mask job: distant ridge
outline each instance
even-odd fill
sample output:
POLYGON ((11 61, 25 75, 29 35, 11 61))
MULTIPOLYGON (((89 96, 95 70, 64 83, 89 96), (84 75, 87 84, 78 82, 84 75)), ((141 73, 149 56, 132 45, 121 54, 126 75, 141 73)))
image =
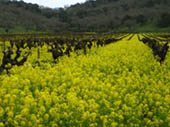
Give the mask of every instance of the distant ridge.
POLYGON ((0 32, 24 32, 35 31, 54 32, 69 31, 82 32, 86 31, 87 32, 97 32, 120 31, 153 31, 161 29, 168 31, 170 26, 170 0, 144 0, 140 1, 136 0, 88 0, 84 3, 79 3, 66 8, 56 8, 50 9, 52 8, 41 7, 36 4, 27 3, 20 1, 0 0, 0 32))

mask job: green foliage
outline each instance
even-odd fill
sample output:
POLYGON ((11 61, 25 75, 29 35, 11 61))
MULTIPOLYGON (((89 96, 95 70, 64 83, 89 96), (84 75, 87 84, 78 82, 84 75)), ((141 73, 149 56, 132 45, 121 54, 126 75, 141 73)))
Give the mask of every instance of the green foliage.
POLYGON ((5 33, 5 30, 2 28, 0 28, 0 33, 5 33))
POLYGON ((162 28, 169 27, 170 17, 169 13, 170 11, 170 0, 144 0, 140 1, 136 0, 89 0, 84 3, 80 4, 73 5, 69 7, 65 8, 61 8, 57 10, 55 10, 48 8, 41 8, 36 4, 28 4, 22 1, 0 0, 0 28, 4 28, 6 32, 10 31, 14 32, 23 31, 42 31, 51 32, 68 31, 85 32, 89 31, 102 32, 115 31, 119 29, 126 28, 127 31, 134 31, 140 29, 133 27, 140 26, 143 32, 143 29, 155 31, 155 26, 158 31, 157 27, 162 28), (153 27, 146 28, 148 24, 152 23, 153 27))
POLYGON ((168 27, 170 26, 170 13, 166 12, 167 13, 162 13, 158 22, 158 26, 163 28, 168 27))

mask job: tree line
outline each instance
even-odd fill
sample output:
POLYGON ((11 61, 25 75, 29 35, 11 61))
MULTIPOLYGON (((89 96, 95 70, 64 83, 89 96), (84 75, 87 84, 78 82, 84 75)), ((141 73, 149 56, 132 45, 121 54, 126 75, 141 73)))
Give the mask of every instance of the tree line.
POLYGON ((136 0, 87 0, 85 3, 73 5, 69 7, 61 8, 57 9, 53 9, 46 7, 38 6, 37 4, 25 3, 24 1, 8 0, 0 0, 0 32, 3 31, 7 33, 12 31, 26 31, 24 32, 33 31, 58 32, 62 31, 89 32, 100 32, 113 31, 117 31, 122 28, 123 29, 133 31, 137 27, 150 26, 160 28, 165 28, 170 27, 170 0, 144 0, 140 1, 136 0))

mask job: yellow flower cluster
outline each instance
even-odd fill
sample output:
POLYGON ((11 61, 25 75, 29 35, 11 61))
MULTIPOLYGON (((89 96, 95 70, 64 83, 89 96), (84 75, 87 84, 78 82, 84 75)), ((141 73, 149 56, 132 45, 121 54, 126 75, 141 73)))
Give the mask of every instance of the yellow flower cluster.
MULTIPOLYGON (((166 59, 161 66, 154 58, 152 54, 152 50, 138 40, 136 35, 129 41, 125 38, 119 42, 108 45, 104 47, 94 48, 88 51, 87 55, 76 55, 76 53, 72 53, 70 57, 64 56, 60 58, 57 64, 49 63, 51 62, 43 63, 42 62, 40 67, 29 66, 29 64, 33 64, 35 59, 37 58, 37 49, 32 49, 32 53, 27 62, 22 66, 12 68, 9 75, 5 74, 0 76, 0 127, 83 127, 169 127, 170 125, 170 53, 168 52, 166 59)), ((52 62, 52 58, 51 54, 45 53, 48 48, 44 46, 41 50, 41 58, 52 62)))

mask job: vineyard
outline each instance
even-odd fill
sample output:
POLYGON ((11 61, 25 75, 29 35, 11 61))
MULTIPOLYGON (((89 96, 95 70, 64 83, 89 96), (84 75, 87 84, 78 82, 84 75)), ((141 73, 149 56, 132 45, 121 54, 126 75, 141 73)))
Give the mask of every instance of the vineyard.
POLYGON ((20 34, 6 35, 0 35, 0 127, 170 127, 170 121, 170 51, 169 47, 170 37, 170 33, 148 33, 139 34, 137 33, 125 33, 103 34, 90 34, 66 34, 62 35, 48 34, 40 34, 34 35, 30 34, 24 35, 20 34))

